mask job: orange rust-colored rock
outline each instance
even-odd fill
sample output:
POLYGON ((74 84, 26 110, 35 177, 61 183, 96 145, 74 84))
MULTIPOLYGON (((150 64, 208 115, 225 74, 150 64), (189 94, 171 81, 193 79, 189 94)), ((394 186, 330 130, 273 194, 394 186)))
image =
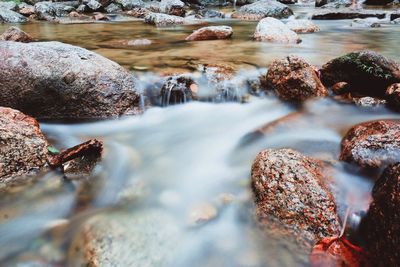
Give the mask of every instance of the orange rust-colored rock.
POLYGON ((227 26, 211 26, 207 27, 204 27, 199 29, 195 31, 187 37, 186 38, 187 41, 193 41, 210 40, 223 39, 227 39, 231 37, 233 33, 233 31, 231 27, 227 26))

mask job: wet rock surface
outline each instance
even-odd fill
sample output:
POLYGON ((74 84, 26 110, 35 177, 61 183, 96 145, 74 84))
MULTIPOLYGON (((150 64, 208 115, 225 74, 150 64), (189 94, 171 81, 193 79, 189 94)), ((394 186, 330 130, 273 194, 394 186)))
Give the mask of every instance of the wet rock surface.
POLYGON ((115 117, 125 114, 135 114, 140 110, 139 103, 140 96, 137 90, 136 80, 124 69, 114 62, 87 50, 58 42, 40 42, 27 44, 12 42, 0 42, 0 84, 3 89, 0 99, 0 104, 18 109, 29 115, 44 119, 81 119, 115 117))
POLYGON ((140 266, 145 267, 167 265, 173 265, 171 261, 173 255, 172 251, 179 243, 179 229, 176 221, 168 214, 163 211, 151 210, 136 212, 132 214, 127 214, 115 212, 107 215, 98 215, 85 222, 71 244, 69 251, 69 266, 140 266))
POLYGON ((32 41, 33 41, 33 39, 30 35, 16 27, 10 27, 1 35, 0 36, 0 40, 3 41, 11 41, 28 43, 32 41))
POLYGON ((282 100, 296 102, 302 102, 312 98, 326 96, 328 93, 315 72, 314 68, 302 59, 295 56, 288 56, 283 59, 272 62, 269 68, 265 78, 267 85, 271 87, 282 100))
POLYGON ((323 9, 325 10, 315 12, 312 16, 312 19, 317 20, 338 20, 347 19, 366 18, 373 17, 381 19, 384 19, 388 13, 385 11, 363 10, 357 10, 346 8, 341 8, 337 9, 333 8, 331 9, 323 9))
POLYGON ((388 164, 394 163, 400 161, 400 121, 396 120, 381 120, 377 121, 366 122, 353 126, 344 137, 341 143, 341 150, 340 159, 352 163, 354 163, 362 167, 368 167, 373 168, 384 167, 388 164))
POLYGON ((13 109, 4 107, 0 107, 0 188, 12 184, 16 183, 25 178, 21 176, 37 173, 36 172, 46 164, 48 150, 47 152, 48 144, 40 129, 37 121, 33 118, 13 109))
POLYGON ((27 22, 28 20, 27 18, 20 14, 11 10, 7 9, 0 9, 0 23, 20 23, 27 22))
POLYGON ((366 248, 370 256, 371 266, 400 266, 400 252, 398 248, 400 244, 400 224, 398 223, 400 216, 400 162, 387 167, 379 179, 375 183, 372 193, 373 200, 371 204, 368 212, 361 224, 360 229, 361 233, 365 240, 366 248))
POLYGON ((400 83, 396 83, 391 85, 387 88, 385 96, 387 100, 390 107, 397 111, 400 111, 400 83))
POLYGON ((192 100, 196 98, 193 88, 194 84, 195 85, 194 81, 189 74, 182 74, 178 75, 167 77, 162 87, 160 92, 161 96, 161 105, 164 106, 185 103, 192 100))
POLYGON ((184 16, 185 14, 184 4, 182 1, 178 0, 161 0, 160 5, 160 11, 163 13, 171 15, 180 16, 184 16))
POLYGON ((207 27, 204 27, 194 31, 194 32, 187 37, 186 38, 187 41, 193 41, 210 40, 223 39, 227 39, 231 37, 233 33, 233 31, 231 27, 227 26, 211 26, 207 27))
POLYGON ((276 1, 272 0, 261 0, 251 4, 240 7, 238 11, 237 11, 232 14, 232 18, 242 19, 247 20, 260 20, 267 17, 271 17, 280 19, 283 18, 287 18, 292 15, 293 15, 293 11, 287 6, 276 1))
POLYGON ((257 25, 253 38, 258 41, 264 41, 280 43, 287 43, 296 44, 302 42, 299 36, 287 26, 282 22, 274 18, 267 17, 261 20, 257 25))
POLYGON ((388 86, 394 83, 400 82, 400 66, 395 62, 373 51, 364 50, 362 51, 350 53, 332 60, 322 66, 321 73, 323 83, 328 86, 332 85, 339 82, 347 82, 352 90, 349 91, 368 96, 379 96, 384 97, 388 86))
POLYGON ((286 26, 290 28, 289 29, 297 33, 311 33, 320 31, 320 28, 311 21, 309 20, 304 19, 300 19, 298 20, 291 20, 286 23, 286 26))
POLYGON ((296 238, 297 242, 307 250, 316 242, 322 238, 330 236, 336 236, 339 232, 339 221, 336 211, 336 206, 332 195, 326 185, 329 179, 324 173, 324 166, 322 162, 309 157, 305 156, 298 152, 290 149, 266 149, 258 154, 252 166, 251 177, 251 182, 256 204, 256 213, 261 223, 273 228, 284 227, 289 235, 296 238))
POLYGON ((171 26, 184 24, 185 21, 184 18, 177 16, 170 15, 158 13, 150 13, 145 16, 144 21, 149 24, 151 24, 160 27, 171 26))

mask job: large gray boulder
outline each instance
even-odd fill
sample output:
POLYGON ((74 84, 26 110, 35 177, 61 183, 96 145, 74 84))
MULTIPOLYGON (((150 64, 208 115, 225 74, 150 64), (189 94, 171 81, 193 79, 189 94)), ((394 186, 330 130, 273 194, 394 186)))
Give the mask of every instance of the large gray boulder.
POLYGON ((22 23, 27 21, 27 18, 20 14, 11 10, 7 9, 0 9, 0 23, 22 23))
POLYGON ((232 14, 232 18, 242 19, 249 20, 260 20, 266 17, 271 17, 280 19, 283 18, 287 18, 292 15, 293 15, 293 11, 287 6, 281 3, 274 0, 261 0, 251 4, 242 6, 240 9, 232 14))
POLYGON ((130 73, 116 63, 88 50, 59 42, 18 43, 5 41, 0 43, 0 105, 11 107, 20 110, 25 113, 40 119, 81 119, 115 117, 125 114, 133 114, 139 111, 140 96, 137 90, 136 81, 130 73))

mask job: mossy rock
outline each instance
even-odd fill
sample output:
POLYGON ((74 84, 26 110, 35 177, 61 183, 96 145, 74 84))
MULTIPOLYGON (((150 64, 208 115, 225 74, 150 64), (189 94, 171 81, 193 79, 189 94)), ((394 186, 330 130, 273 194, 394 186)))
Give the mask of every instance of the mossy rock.
POLYGON ((365 51, 353 52, 334 59, 324 65, 321 70, 322 80, 326 86, 331 86, 336 83, 341 82, 347 82, 351 87, 351 91, 362 95, 373 96, 384 96, 387 87, 392 84, 400 81, 400 68, 399 64, 375 52, 364 50, 365 51))

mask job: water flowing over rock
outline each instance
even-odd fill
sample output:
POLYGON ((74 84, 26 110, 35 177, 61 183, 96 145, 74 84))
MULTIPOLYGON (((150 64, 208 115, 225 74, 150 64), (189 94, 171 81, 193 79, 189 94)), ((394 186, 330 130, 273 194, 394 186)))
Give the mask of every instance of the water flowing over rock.
POLYGON ((296 20, 298 19, 294 20, 289 20, 286 24, 287 27, 289 27, 289 29, 297 33, 311 33, 320 31, 320 28, 311 21, 310 20, 302 19, 296 20))
POLYGON ((334 59, 322 66, 321 73, 323 83, 328 86, 332 85, 339 82, 347 82, 352 90, 349 91, 368 96, 377 96, 384 97, 388 86, 394 83, 400 82, 400 66, 395 62, 373 51, 363 50, 365 51, 353 52, 334 59))
POLYGON ((184 24, 185 21, 184 18, 177 16, 170 15, 158 13, 150 13, 145 16, 144 21, 149 24, 156 25, 154 26, 160 27, 171 26, 184 24))
POLYGON ((355 19, 351 22, 350 26, 356 28, 376 28, 381 27, 381 25, 378 19, 374 18, 369 18, 365 19, 355 19))
POLYGON ((94 267, 107 266, 139 266, 143 267, 160 266, 172 266, 173 249, 179 244, 179 230, 177 222, 168 214, 159 210, 136 211, 134 214, 114 213, 96 216, 85 222, 71 244, 69 254, 69 266, 90 266, 94 267))
POLYGON ((182 1, 178 0, 161 0, 160 5, 160 10, 161 12, 169 15, 182 16, 185 14, 184 5, 184 4, 182 1))
POLYGON ((311 247, 316 242, 322 238, 330 236, 336 236, 339 232, 339 221, 336 211, 336 206, 332 195, 328 189, 327 185, 328 179, 324 173, 324 164, 318 160, 305 156, 298 152, 290 149, 266 149, 258 154, 252 166, 251 177, 252 188, 254 193, 256 206, 256 213, 261 223, 272 229, 282 227, 286 229, 289 235, 296 238, 297 242, 308 252, 311 247))
POLYGON ((194 99, 195 97, 195 93, 192 89, 195 84, 193 79, 190 76, 190 74, 182 74, 180 75, 176 75, 168 77, 162 87, 160 92, 161 96, 161 106, 167 106, 173 104, 178 104, 185 103, 194 99))
POLYGON ((322 97, 328 95, 327 91, 319 79, 313 67, 299 57, 293 56, 288 56, 283 59, 272 62, 266 75, 266 84, 271 87, 282 100, 296 102, 302 102, 314 97, 322 97))
POLYGON ((400 242, 400 226, 399 222, 400 214, 400 162, 387 167, 379 179, 375 183, 372 193, 373 200, 367 213, 360 226, 360 231, 365 240, 366 248, 370 256, 371 266, 400 266, 400 253, 398 249, 400 242))
POLYGON ((194 31, 194 32, 187 37, 186 38, 187 41, 193 41, 208 40, 223 39, 227 39, 231 37, 233 33, 233 31, 231 27, 227 26, 210 26, 208 27, 204 27, 194 31))
POLYGON ((351 163, 355 163, 362 167, 370 167, 374 168, 383 167, 388 164, 394 163, 400 161, 400 121, 394 120, 381 120, 377 121, 366 122, 353 126, 344 137, 341 143, 341 152, 340 159, 351 163))
POLYGON ((293 15, 293 11, 289 7, 274 0, 261 0, 251 4, 242 6, 240 9, 232 14, 232 18, 242 19, 249 20, 260 20, 267 17, 271 17, 280 19, 283 18, 287 18, 292 15, 293 15))
POLYGON ((140 109, 140 96, 137 90, 137 83, 133 76, 116 63, 85 49, 57 42, 18 43, 12 42, 0 42, 0 84, 3 89, 0 98, 0 105, 12 107, 37 118, 56 119, 81 119, 115 117, 126 114, 136 114, 140 109))
POLYGON ((20 14, 11 10, 5 9, 0 9, 0 23, 21 23, 29 21, 27 19, 27 18, 20 14))
POLYGON ((24 177, 15 177, 35 173, 46 164, 48 143, 40 130, 39 125, 35 119, 24 114, 16 110, 10 108, 0 107, 0 188, 7 185, 19 182, 24 177))
POLYGON ((3 41, 11 41, 28 43, 34 40, 33 39, 33 38, 25 32, 16 27, 10 27, 1 35, 0 36, 0 40, 3 41))
POLYGON ((296 33, 291 30, 282 22, 274 18, 269 17, 261 20, 257 25, 255 32, 253 36, 255 40, 260 41, 265 41, 281 43, 291 43, 296 44, 301 42, 300 37, 296 33))

